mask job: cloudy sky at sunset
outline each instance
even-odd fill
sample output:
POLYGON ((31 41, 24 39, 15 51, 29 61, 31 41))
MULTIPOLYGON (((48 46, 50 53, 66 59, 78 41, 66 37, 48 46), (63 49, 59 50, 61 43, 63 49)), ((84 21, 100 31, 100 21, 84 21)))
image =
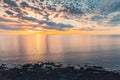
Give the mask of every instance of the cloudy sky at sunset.
POLYGON ((120 28, 120 0, 0 0, 0 30, 63 30, 61 31, 68 30, 119 30, 120 28))

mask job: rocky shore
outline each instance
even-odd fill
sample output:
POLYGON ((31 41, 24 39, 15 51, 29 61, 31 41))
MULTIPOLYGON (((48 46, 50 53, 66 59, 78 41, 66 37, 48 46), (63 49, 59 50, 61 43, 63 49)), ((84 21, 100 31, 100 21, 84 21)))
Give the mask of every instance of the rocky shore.
POLYGON ((5 64, 1 64, 0 67, 0 80, 120 80, 120 74, 116 72, 110 71, 108 71, 101 67, 97 66, 91 66, 85 65, 84 67, 78 66, 80 65, 76 66, 66 65, 66 66, 52 62, 39 62, 41 63, 31 64, 17 65, 17 66, 12 68, 8 68, 5 64))

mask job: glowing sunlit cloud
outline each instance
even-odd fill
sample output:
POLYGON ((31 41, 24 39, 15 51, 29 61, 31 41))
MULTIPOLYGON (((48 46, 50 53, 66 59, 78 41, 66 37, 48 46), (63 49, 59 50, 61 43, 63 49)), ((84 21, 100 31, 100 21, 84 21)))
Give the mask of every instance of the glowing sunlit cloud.
POLYGON ((110 30, 119 29, 118 27, 120 26, 119 23, 120 20, 114 17, 120 15, 119 7, 119 3, 118 3, 120 0, 87 0, 75 1, 63 0, 59 1, 59 5, 57 0, 48 0, 50 1, 45 0, 45 1, 41 3, 40 1, 36 2, 33 3, 33 2, 26 0, 27 1, 19 0, 16 1, 14 0, 6 2, 8 0, 5 0, 5 2, 2 0, 0 4, 0 14, 1 12, 0 18, 1 16, 0 23, 1 24, 0 27, 1 29, 14 30, 32 30, 45 31, 46 29, 49 30, 68 30, 68 31, 73 29, 78 30, 91 30, 89 31, 96 30, 110 30), (94 19, 93 21, 93 17, 96 17, 95 21, 94 19), (26 4, 26 5, 21 4, 23 3, 26 4), (77 4, 75 3, 79 3, 79 5, 77 4), (41 5, 37 4, 40 3, 41 5), (17 6, 14 8, 12 7, 17 6), (73 8, 71 7, 72 5, 73 7, 73 8), (10 5, 13 4, 15 5, 10 5), (6 6, 8 7, 3 7, 6 6), (116 27, 118 28, 113 28, 116 27), (11 15, 10 13, 11 11, 11 15), (11 3, 12 2, 14 3, 11 3))

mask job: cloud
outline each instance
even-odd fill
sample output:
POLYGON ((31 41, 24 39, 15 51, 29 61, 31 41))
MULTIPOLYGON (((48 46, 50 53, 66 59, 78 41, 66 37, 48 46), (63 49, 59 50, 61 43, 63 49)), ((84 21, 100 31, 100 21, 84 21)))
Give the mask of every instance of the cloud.
POLYGON ((14 22, 11 20, 7 19, 0 17, 0 22, 14 22))
POLYGON ((38 21, 36 18, 30 17, 22 17, 23 20, 27 20, 35 22, 39 22, 38 21))
POLYGON ((24 2, 22 2, 19 4, 23 7, 29 7, 29 4, 23 1, 24 2))
POLYGON ((15 27, 11 27, 8 25, 0 24, 0 29, 7 30, 22 30, 22 28, 15 27))
POLYGON ((90 20, 94 21, 98 21, 104 19, 104 17, 99 15, 96 15, 90 18, 92 19, 90 20))
POLYGON ((118 16, 114 16, 110 21, 110 24, 112 24, 112 26, 118 26, 120 23, 120 15, 116 15, 118 16))
POLYGON ((69 24, 59 23, 57 23, 49 21, 42 21, 32 17, 22 17, 23 21, 24 20, 32 21, 39 24, 40 25, 44 24, 48 25, 43 28, 52 29, 63 30, 65 28, 73 28, 73 26, 69 24))
MULTIPOLYGON (((28 0, 25 1, 21 0, 4 0, 4 3, 9 5, 9 7, 5 7, 1 9, 1 7, 0 6, 0 10, 3 10, 5 14, 4 14, 5 16, 1 17, 0 20, 1 22, 5 22, 6 20, 6 23, 10 21, 9 20, 13 22, 14 24, 15 25, 11 24, 17 30, 19 25, 20 29, 24 27, 20 27, 22 26, 27 25, 31 26, 30 25, 34 26, 31 28, 35 28, 37 26, 45 25, 44 27, 42 26, 42 28, 49 29, 61 30, 70 29, 75 29, 75 28, 79 30, 80 29, 87 29, 91 30, 99 28, 103 26, 104 27, 111 27, 109 28, 115 27, 119 27, 120 23, 120 0, 32 0, 34 1, 28 0), (11 20, 6 18, 5 19, 3 18, 6 17, 6 14, 11 18, 11 20), (25 23, 27 24, 20 24, 17 20, 21 20, 21 23, 27 22, 25 23), (14 22, 15 20, 17 22, 14 22), (15 19, 12 18, 17 18, 15 19), (38 25, 33 25, 36 24, 38 25), (59 21, 60 20, 62 21, 59 21), (96 27, 93 27, 94 26, 96 27), (12 20, 13 19, 13 21, 12 20)), ((8 25, 4 24, 5 29, 10 28, 8 25)), ((3 12, 1 11, 0 11, 1 13, 3 12)), ((12 29, 14 28, 12 27, 11 27, 12 29)))
POLYGON ((14 13, 8 10, 4 11, 9 15, 13 15, 14 13))
POLYGON ((39 24, 45 24, 49 25, 44 28, 50 29, 63 30, 66 28, 73 28, 73 26, 69 24, 58 23, 45 21, 40 21, 39 24))
POLYGON ((17 5, 14 1, 10 0, 4 0, 4 2, 8 4, 8 5, 12 7, 16 7, 17 5))
POLYGON ((3 19, 5 18, 0 18, 0 22, 1 20, 0 24, 3 24, 4 25, 0 25, 1 30, 2 29, 9 30, 17 30, 26 29, 30 28, 28 29, 33 29, 37 27, 40 27, 41 26, 43 27, 41 28, 46 29, 53 30, 51 29, 58 30, 65 30, 67 27, 67 29, 75 27, 69 24, 59 23, 48 21, 41 21, 35 18, 31 17, 22 17, 21 20, 22 18, 22 23, 14 21, 15 20, 3 19), (29 21, 33 21, 29 23, 24 23, 23 25, 24 20, 27 20, 27 22, 29 21), (5 24, 2 23, 7 23, 5 24), (42 25, 46 25, 44 26, 43 26, 42 25))

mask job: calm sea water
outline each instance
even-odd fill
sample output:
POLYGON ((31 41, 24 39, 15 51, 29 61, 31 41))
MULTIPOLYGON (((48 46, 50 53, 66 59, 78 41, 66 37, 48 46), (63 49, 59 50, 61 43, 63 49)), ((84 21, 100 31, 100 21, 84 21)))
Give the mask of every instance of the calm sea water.
POLYGON ((35 35, 6 35, 0 34, 0 62, 11 63, 25 63, 43 61, 50 61, 59 62, 67 64, 71 64, 75 65, 79 64, 98 65, 102 66, 106 68, 115 69, 119 69, 120 71, 120 36, 118 35, 43 35, 39 34, 35 35))

